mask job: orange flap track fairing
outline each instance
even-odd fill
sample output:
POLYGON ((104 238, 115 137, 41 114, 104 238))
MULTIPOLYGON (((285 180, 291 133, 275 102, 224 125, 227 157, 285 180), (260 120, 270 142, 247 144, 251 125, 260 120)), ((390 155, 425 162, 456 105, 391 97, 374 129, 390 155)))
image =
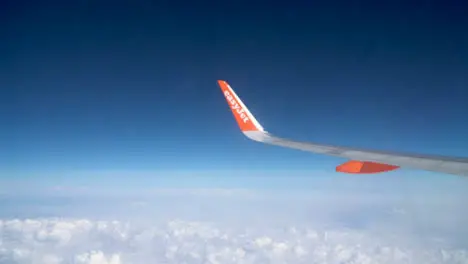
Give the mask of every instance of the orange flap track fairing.
POLYGON ((399 166, 392 165, 367 161, 361 161, 351 160, 336 167, 336 171, 339 172, 343 173, 360 174, 368 174, 386 172, 394 170, 399 168, 399 166))

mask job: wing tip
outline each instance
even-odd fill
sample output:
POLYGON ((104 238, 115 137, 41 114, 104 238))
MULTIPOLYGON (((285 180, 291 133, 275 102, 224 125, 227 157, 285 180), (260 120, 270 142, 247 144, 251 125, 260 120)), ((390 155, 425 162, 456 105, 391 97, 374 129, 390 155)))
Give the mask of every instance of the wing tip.
POLYGON ((251 131, 264 131, 264 129, 250 112, 228 83, 224 80, 219 79, 217 82, 223 93, 239 126, 239 127, 242 132, 251 131))

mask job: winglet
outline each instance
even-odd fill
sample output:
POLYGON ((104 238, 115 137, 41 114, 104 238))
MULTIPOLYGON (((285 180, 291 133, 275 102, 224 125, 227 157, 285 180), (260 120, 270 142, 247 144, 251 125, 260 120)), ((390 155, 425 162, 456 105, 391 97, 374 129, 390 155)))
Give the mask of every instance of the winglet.
POLYGON ((234 116, 242 132, 253 131, 264 131, 263 127, 259 123, 242 102, 227 82, 222 80, 218 80, 218 84, 220 87, 229 105, 234 116))

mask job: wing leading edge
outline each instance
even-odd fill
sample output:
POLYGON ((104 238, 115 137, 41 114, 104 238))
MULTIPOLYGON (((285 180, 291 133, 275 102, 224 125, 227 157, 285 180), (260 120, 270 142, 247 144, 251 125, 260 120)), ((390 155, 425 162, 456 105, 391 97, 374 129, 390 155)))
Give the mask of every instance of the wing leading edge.
POLYGON ((336 167, 336 172, 351 173, 376 173, 389 171, 404 167, 458 175, 464 176, 468 176, 468 158, 451 157, 431 155, 402 153, 354 148, 328 145, 309 142, 300 142, 275 136, 267 132, 254 117, 226 81, 218 80, 218 83, 243 134, 250 139, 263 143, 305 151, 350 159, 351 160, 336 167))

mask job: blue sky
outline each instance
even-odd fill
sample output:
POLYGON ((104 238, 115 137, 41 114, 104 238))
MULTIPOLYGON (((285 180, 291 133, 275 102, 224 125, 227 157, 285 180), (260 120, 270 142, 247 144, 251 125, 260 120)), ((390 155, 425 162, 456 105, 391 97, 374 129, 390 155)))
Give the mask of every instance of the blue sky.
MULTIPOLYGON (((468 44, 466 7, 436 1, 421 6, 409 3, 380 5, 362 2, 344 3, 331 1, 308 4, 273 3, 266 9, 264 5, 218 4, 153 5, 145 1, 136 1, 131 4, 104 4, 100 2, 48 3, 25 5, 10 3, 1 8, 2 33, 0 69, 0 120, 3 128, 0 132, 0 176, 4 186, 23 184, 61 185, 96 184, 112 181, 117 186, 139 185, 256 187, 263 186, 304 186, 304 182, 320 176, 341 179, 349 175, 337 175, 333 168, 345 160, 254 143, 242 136, 216 83, 217 78, 227 80, 266 129, 284 137, 341 145, 444 155, 468 156, 468 123, 465 118, 468 114, 468 44)), ((462 180, 425 172, 402 170, 377 176, 390 182, 394 179, 415 182, 425 179, 436 180, 448 186, 467 186, 462 180)))
POLYGON ((0 3, 0 234, 2 245, 0 259, 12 263, 182 263, 312 263, 429 263, 465 263, 467 258, 468 184, 466 177, 406 169, 378 175, 352 175, 335 173, 335 167, 346 160, 252 142, 241 134, 216 80, 226 79, 267 131, 288 138, 354 147, 468 157, 468 33, 468 6, 452 1, 392 1, 297 1, 260 3, 255 1, 202 1, 162 4, 138 1, 41 1, 37 3, 0 3))

